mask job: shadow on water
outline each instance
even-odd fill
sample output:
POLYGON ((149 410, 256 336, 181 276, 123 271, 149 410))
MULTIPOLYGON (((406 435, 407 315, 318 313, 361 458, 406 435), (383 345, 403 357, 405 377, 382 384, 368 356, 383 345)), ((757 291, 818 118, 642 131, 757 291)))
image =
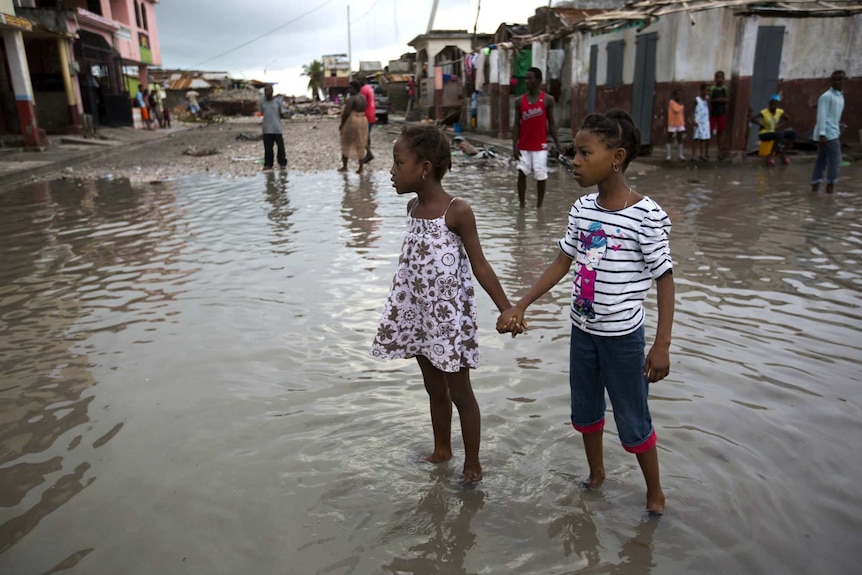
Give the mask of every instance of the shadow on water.
MULTIPOLYGON (((852 572, 861 505, 852 479, 862 474, 854 449, 862 437, 857 389, 862 382, 862 274, 862 186, 856 166, 848 168, 834 197, 807 191, 807 165, 776 169, 631 170, 631 185, 658 200, 673 220, 676 304, 671 376, 650 389, 669 513, 658 521, 643 514, 643 483, 635 459, 620 448, 609 416, 605 452, 608 479, 600 491, 582 491, 576 479, 586 468, 580 440, 568 424, 568 279, 529 309, 530 332, 514 340, 494 333, 495 308, 485 292, 477 290, 482 366, 471 376, 482 412, 484 481, 476 490, 456 487, 463 451, 448 464, 431 468, 420 460, 431 442, 426 393, 415 361, 376 362, 367 354, 401 249, 408 197, 396 195, 386 174, 272 172, 236 181, 198 177, 141 187, 114 180, 33 183, 0 196, 0 572, 16 574, 197 572, 396 573, 764 573, 801 570, 852 572)), ((485 253, 512 299, 523 293, 556 254, 572 202, 582 192, 563 172, 552 173, 543 209, 518 209, 512 170, 503 165, 461 163, 443 180, 447 190, 472 204, 485 253)), ((655 333, 655 294, 648 299, 647 335, 655 333)))

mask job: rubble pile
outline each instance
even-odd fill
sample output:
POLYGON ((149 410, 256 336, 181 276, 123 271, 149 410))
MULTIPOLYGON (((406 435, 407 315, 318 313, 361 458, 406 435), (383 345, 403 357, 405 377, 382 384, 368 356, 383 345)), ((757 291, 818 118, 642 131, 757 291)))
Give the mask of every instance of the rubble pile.
POLYGON ((323 101, 310 101, 308 102, 300 102, 292 103, 287 106, 287 110, 285 117, 322 116, 340 116, 343 108, 342 105, 323 101))
POLYGON ((206 106, 216 114, 226 116, 250 116, 255 114, 258 109, 258 104, 261 98, 261 93, 257 90, 250 87, 221 91, 210 96, 206 101, 206 106))

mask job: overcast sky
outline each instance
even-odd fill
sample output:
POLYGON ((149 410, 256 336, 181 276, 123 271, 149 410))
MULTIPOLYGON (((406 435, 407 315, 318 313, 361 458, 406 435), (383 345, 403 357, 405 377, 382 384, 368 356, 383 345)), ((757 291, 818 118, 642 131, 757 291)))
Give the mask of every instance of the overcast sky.
MULTIPOLYGON (((348 5, 350 12, 350 29, 353 69, 357 70, 359 61, 380 61, 383 66, 404 53, 414 51, 406 44, 418 35, 426 32, 434 0, 242 0, 161 0, 156 9, 163 68, 172 68, 226 71, 237 77, 277 82, 276 91, 289 95, 306 94, 307 78, 299 76, 302 66, 323 55, 348 52, 348 5)), ((494 32, 501 22, 526 23, 537 7, 549 5, 547 0, 439 0, 434 25, 435 29, 472 31, 479 13, 477 32, 494 32)))

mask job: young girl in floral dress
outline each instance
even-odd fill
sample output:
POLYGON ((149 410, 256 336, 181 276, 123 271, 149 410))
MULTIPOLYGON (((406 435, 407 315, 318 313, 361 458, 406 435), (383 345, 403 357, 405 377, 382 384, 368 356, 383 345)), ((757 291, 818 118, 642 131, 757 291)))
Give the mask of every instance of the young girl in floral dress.
POLYGON ((451 166, 451 152, 447 137, 434 126, 417 126, 404 129, 393 148, 394 162, 390 172, 393 185, 399 195, 413 193, 417 196, 407 203, 407 232, 390 292, 371 351, 373 356, 382 359, 415 357, 420 367, 429 398, 435 450, 424 459, 435 464, 452 459, 451 436, 452 403, 458 409, 465 450, 463 481, 470 483, 478 482, 483 476, 479 456, 481 422, 479 408, 470 383, 470 370, 478 366, 477 320, 471 271, 501 312, 511 306, 493 269, 487 261, 480 245, 474 214, 466 201, 450 196, 442 187, 441 180, 451 166))

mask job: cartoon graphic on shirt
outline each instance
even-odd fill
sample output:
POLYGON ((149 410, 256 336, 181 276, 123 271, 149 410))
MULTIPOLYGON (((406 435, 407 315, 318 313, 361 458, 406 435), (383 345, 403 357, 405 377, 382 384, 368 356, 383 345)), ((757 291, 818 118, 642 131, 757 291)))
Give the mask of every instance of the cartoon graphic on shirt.
POLYGON ((595 284, 597 273, 595 267, 605 255, 608 244, 608 237, 599 222, 594 222, 590 225, 588 234, 580 233, 581 249, 581 254, 576 265, 574 283, 574 308, 583 318, 592 319, 596 316, 593 309, 595 298, 595 284))

